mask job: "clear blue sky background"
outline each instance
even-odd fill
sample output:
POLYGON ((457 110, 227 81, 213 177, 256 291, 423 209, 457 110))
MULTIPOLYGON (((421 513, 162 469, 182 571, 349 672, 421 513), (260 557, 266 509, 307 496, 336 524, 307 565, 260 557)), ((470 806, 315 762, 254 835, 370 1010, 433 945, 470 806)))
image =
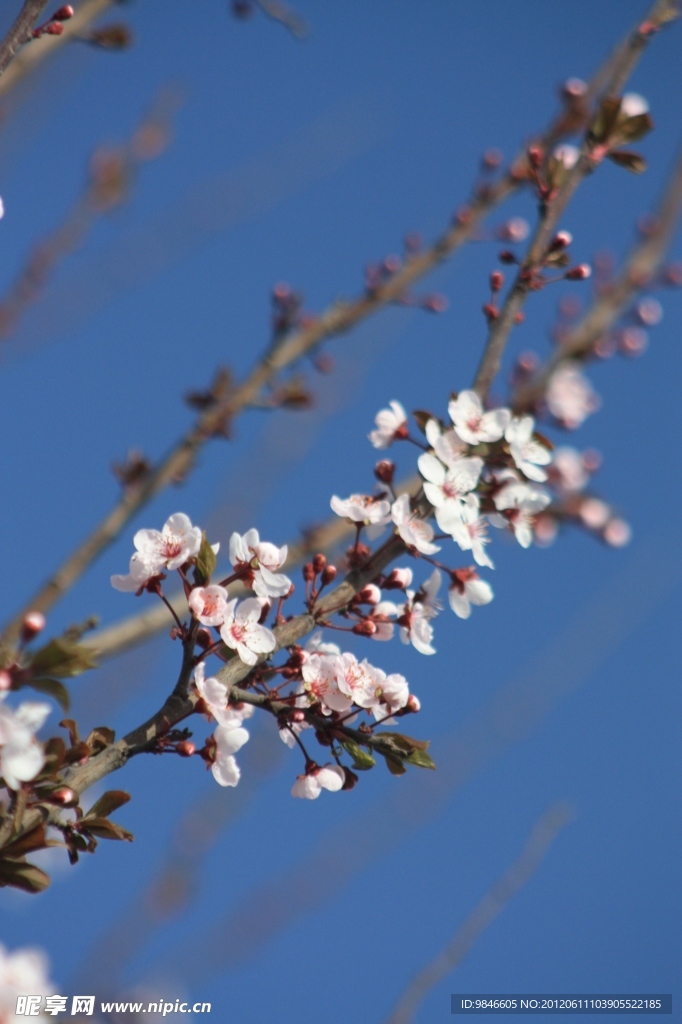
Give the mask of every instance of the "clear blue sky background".
MULTIPOLYGON (((113 783, 134 793, 116 819, 135 833, 135 844, 105 844, 75 869, 57 868, 53 887, 38 899, 0 892, 4 942, 45 945, 63 993, 115 994, 150 985, 164 997, 211 1001, 217 1019, 249 1024, 278 1018, 305 1024, 382 1021, 414 972, 432 958, 519 851, 532 824, 551 802, 568 798, 577 813, 535 876, 477 943, 464 965, 430 994, 417 1020, 446 1021, 450 992, 672 992, 680 1000, 679 634, 681 563, 677 514, 682 496, 678 459, 681 294, 666 292, 665 315, 643 360, 601 364, 591 372, 604 406, 572 439, 605 455, 596 486, 634 525, 632 547, 616 552, 574 532, 549 549, 524 551, 495 536, 495 601, 463 624, 447 612, 436 622, 438 656, 428 659, 399 644, 355 647, 390 671, 403 671, 424 705, 412 731, 430 739, 439 771, 396 780, 377 768, 353 792, 304 803, 288 796, 300 763, 264 721, 242 753, 241 788, 220 792, 199 762, 149 758, 132 763, 113 783), (178 843, 174 829, 181 815, 208 800, 221 835, 197 867, 189 909, 146 932, 143 894, 178 843), (120 937, 118 951, 104 945, 107 933, 120 937)), ((60 222, 81 189, 85 164, 95 144, 127 138, 161 88, 174 84, 185 94, 170 150, 142 171, 127 207, 98 224, 85 248, 67 260, 0 356, 4 499, 0 507, 4 617, 31 593, 111 505, 117 490, 108 465, 135 445, 157 458, 191 421, 180 395, 205 384, 219 363, 244 376, 268 342, 269 288, 280 279, 302 290, 311 311, 360 290, 364 264, 398 250, 408 230, 435 237, 467 196, 483 149, 496 145, 508 155, 554 112, 554 88, 569 75, 587 76, 643 10, 643 0, 500 3, 297 0, 313 31, 302 43, 262 16, 236 23, 223 2, 163 5, 141 1, 119 10, 135 31, 136 46, 121 56, 71 46, 31 81, 1 127, 0 188, 6 207, 0 287, 6 288, 35 241, 60 222)), ((126 570, 134 530, 182 509, 222 540, 252 525, 280 544, 329 514, 328 497, 370 487, 374 454, 365 438, 377 410, 390 399, 444 413, 448 393, 470 384, 486 333, 480 310, 499 246, 488 241, 463 249, 423 287, 444 292, 451 304, 443 316, 391 308, 326 347, 337 362, 334 376, 312 378, 319 402, 311 412, 245 416, 230 443, 210 446, 188 484, 148 507, 49 619, 51 631, 96 612, 108 624, 143 604, 110 589, 109 574, 126 570)), ((609 164, 585 184, 565 218, 577 260, 627 250, 636 217, 654 204, 680 142, 681 26, 657 38, 630 82, 650 100, 656 131, 641 144, 651 170, 637 178, 609 164)), ((107 722, 122 734, 156 709, 175 677, 178 650, 166 639, 74 682, 75 713, 85 728, 107 722)), ((510 351, 545 350, 559 289, 532 298, 510 351)), ((525 194, 491 219, 535 214, 525 194)), ((2 29, 10 23, 19 1, 1 0, 2 29)), ((400 470, 413 471, 411 452, 400 450, 400 470)))

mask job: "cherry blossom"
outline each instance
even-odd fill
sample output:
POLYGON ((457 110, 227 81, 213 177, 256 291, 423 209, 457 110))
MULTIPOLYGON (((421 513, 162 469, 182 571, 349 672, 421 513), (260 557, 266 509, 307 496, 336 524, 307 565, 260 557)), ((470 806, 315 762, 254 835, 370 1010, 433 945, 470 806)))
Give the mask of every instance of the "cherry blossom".
POLYGON ((554 451, 551 465, 549 469, 549 480, 554 487, 561 492, 574 493, 583 490, 589 479, 589 474, 582 456, 576 449, 570 446, 561 446, 554 451))
POLYGON ((176 513, 168 518, 161 531, 142 529, 135 534, 133 542, 143 561, 157 572, 163 569, 174 570, 181 567, 189 559, 198 555, 202 540, 201 528, 193 526, 188 516, 183 513, 176 513))
POLYGON ((276 639, 273 633, 259 622, 262 607, 256 598, 248 598, 238 605, 236 597, 226 605, 224 622, 220 629, 221 638, 226 645, 237 652, 240 659, 247 665, 255 665, 260 654, 273 652, 276 647, 276 639))
POLYGON ((445 468, 440 460, 429 453, 425 453, 418 458, 419 471, 426 481, 423 486, 425 495, 433 507, 437 509, 451 505, 458 510, 460 498, 476 487, 484 464, 482 459, 478 457, 455 459, 449 469, 445 468))
POLYGON ((401 494, 391 507, 391 516, 401 538, 408 547, 414 548, 422 554, 431 555, 440 550, 439 546, 432 543, 434 532, 430 524, 421 519, 411 511, 409 494, 401 494))
POLYGON ((439 526, 446 532, 450 534, 462 550, 471 550, 476 563, 494 569, 494 565, 486 553, 484 547, 489 541, 486 521, 479 516, 479 503, 477 497, 473 494, 468 494, 461 504, 461 510, 458 514, 453 513, 450 507, 441 510, 438 518, 439 526))
POLYGON ((411 643, 420 654, 431 655, 437 653, 431 643, 434 631, 430 621, 436 614, 435 610, 419 601, 415 601, 415 596, 413 592, 407 591, 408 600, 402 608, 402 613, 398 621, 401 628, 400 632, 402 643, 407 644, 411 643))
POLYGON ((355 494, 346 499, 341 499, 335 495, 331 498, 330 503, 332 509, 337 515, 365 525, 383 525, 389 522, 391 518, 391 506, 388 500, 368 495, 355 494))
POLYGON ((346 652, 336 659, 336 677, 339 690, 359 706, 364 708, 371 707, 376 700, 377 674, 378 670, 369 664, 366 659, 359 663, 354 654, 346 652))
POLYGON ((22 782, 32 781, 40 771, 44 763, 44 754, 34 735, 43 725, 51 709, 49 704, 42 702, 24 702, 15 711, 2 703, 7 696, 6 692, 0 692, 0 773, 9 789, 19 790, 22 782))
POLYGON ((493 600, 493 591, 489 584, 480 578, 473 567, 453 571, 452 582, 448 592, 450 607, 459 618, 466 619, 471 615, 471 605, 484 605, 493 600))
POLYGON ((566 361, 555 370, 549 381, 546 395, 547 405, 552 415, 567 428, 575 429, 581 425, 588 416, 600 407, 600 399, 576 362, 566 361))
POLYGON ((510 479, 494 496, 495 507, 505 514, 503 516, 491 515, 490 520, 495 526, 503 528, 511 526, 516 538, 523 548, 528 548, 533 541, 535 516, 551 503, 551 495, 542 487, 510 479))
POLYGON ((639 94, 632 92, 623 95, 619 113, 627 118, 639 116, 648 112, 650 108, 647 100, 639 94))
POLYGON ((18 996, 27 994, 47 996, 57 993, 57 986, 49 980, 47 955, 41 950, 36 948, 21 948, 11 952, 0 943, 0 1022, 6 1024, 23 1019, 15 1015, 18 996))
POLYGON ((155 566, 144 561, 139 553, 135 553, 130 559, 129 568, 129 572, 127 575, 117 574, 110 576, 112 586, 116 589, 123 592, 136 592, 142 588, 153 576, 158 575, 159 571, 155 566))
POLYGON ((322 706, 323 713, 328 714, 334 711, 347 712, 353 703, 348 694, 341 690, 338 679, 340 658, 345 656, 313 653, 305 660, 302 667, 303 688, 310 704, 319 702, 322 706))
POLYGON ((512 457, 516 466, 528 479, 541 482, 547 480, 547 472, 539 467, 551 463, 552 456, 548 449, 533 437, 534 427, 534 420, 532 416, 526 416, 521 418, 513 418, 505 432, 505 439, 509 444, 512 457))
POLYGON ((224 620, 227 604, 228 593, 221 585, 211 585, 206 587, 197 587, 191 591, 188 601, 189 607, 196 619, 204 625, 213 626, 220 626, 224 620))
POLYGON ((317 799, 323 788, 331 792, 339 791, 343 787, 345 780, 345 774, 342 768, 335 766, 326 766, 321 768, 315 767, 304 775, 299 776, 291 791, 292 796, 307 799, 317 799))
POLYGON ((579 514, 582 521, 588 528, 596 530, 602 529, 611 517, 611 510, 609 505, 602 500, 594 497, 586 497, 580 504, 579 514))
POLYGON ((562 165, 567 170, 571 170, 576 164, 580 155, 580 151, 576 146, 566 143, 555 146, 552 154, 555 160, 562 165))
POLYGON ((440 424, 435 419, 431 419, 426 422, 425 431, 426 437, 428 442, 441 462, 450 468, 461 459, 467 450, 467 446, 458 436, 454 428, 443 432, 440 424))
POLYGON ((395 439, 407 437, 407 416, 403 407, 398 401, 391 401, 388 408, 380 410, 375 419, 376 427, 368 436, 373 446, 378 449, 386 449, 395 439))
POLYGON ((397 711, 405 707, 410 696, 408 683, 404 677, 398 673, 387 675, 383 671, 376 669, 376 677, 375 702, 372 708, 372 712, 375 718, 385 724, 393 724, 394 720, 391 716, 397 711))
POLYGON ((238 570, 248 568, 252 579, 251 587, 259 597, 285 597, 291 589, 291 581, 286 575, 276 572, 285 563, 288 553, 288 545, 280 547, 268 542, 260 542, 258 530, 252 529, 243 535, 234 532, 231 536, 229 544, 229 556, 231 564, 238 570))
POLYGON ((393 638, 395 627, 390 617, 399 615, 398 607, 394 602, 388 601, 381 601, 378 605, 374 606, 367 618, 376 626, 376 631, 371 635, 371 639, 378 641, 388 641, 393 638))
POLYGON ((215 746, 215 759, 212 765, 212 773, 219 785, 232 787, 238 784, 240 777, 240 769, 233 755, 249 740, 250 736, 247 730, 239 725, 227 724, 229 725, 219 725, 214 734, 215 746))
POLYGON ((491 442, 499 440, 503 435, 510 421, 511 415, 510 410, 502 408, 484 412, 479 396, 476 392, 469 390, 461 391, 456 400, 451 400, 448 406, 448 410, 458 435, 465 442, 474 445, 484 442, 491 442))

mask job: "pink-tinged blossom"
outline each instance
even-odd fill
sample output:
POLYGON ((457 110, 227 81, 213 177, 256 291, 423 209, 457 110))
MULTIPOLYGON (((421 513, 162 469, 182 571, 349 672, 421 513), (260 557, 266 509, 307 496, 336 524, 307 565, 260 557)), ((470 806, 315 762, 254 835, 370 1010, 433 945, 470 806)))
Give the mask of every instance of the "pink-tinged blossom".
POLYGON ((517 468, 530 480, 541 482, 547 480, 547 472, 541 467, 550 463, 552 459, 552 455, 546 447, 533 437, 534 419, 530 415, 520 418, 513 418, 505 432, 505 439, 509 444, 512 457, 517 468))
POLYGON ((117 574, 111 576, 111 583, 114 588, 122 592, 136 592, 146 585, 147 582, 154 576, 159 574, 160 570, 155 566, 144 561, 139 553, 135 553, 130 559, 129 568, 129 572, 127 575, 117 574))
POLYGON ((623 547, 630 543, 632 536, 632 530, 629 524, 625 520, 615 517, 609 521, 604 529, 603 536, 604 541, 610 546, 615 547, 623 547))
POLYGON ((503 528, 511 527, 517 540, 523 548, 527 548, 531 545, 534 535, 535 516, 546 508, 551 502, 551 495, 541 486, 511 480, 494 495, 495 507, 505 515, 491 515, 490 520, 495 526, 503 528))
POLYGON ((586 497, 580 504, 579 514, 582 521, 589 529, 598 530, 603 528, 611 517, 611 509, 609 505, 600 499, 592 497, 586 497))
POLYGON ((387 676, 383 671, 377 669, 375 696, 376 702, 372 707, 372 713, 377 720, 385 724, 393 724, 394 720, 391 716, 397 711, 405 707, 410 697, 409 686, 405 678, 401 674, 395 673, 387 676))
POLYGON ((376 680, 376 669, 365 660, 359 662, 355 655, 349 652, 344 652, 336 661, 336 677, 339 690, 353 703, 365 708, 372 706, 375 700, 376 680))
POLYGON ((241 726, 229 725, 219 725, 214 734, 215 745, 215 759, 211 769, 214 777, 219 785, 233 787, 238 784, 240 777, 240 770, 234 755, 250 738, 248 731, 241 726))
POLYGON ((223 623, 227 605, 228 595, 226 589, 218 585, 212 585, 205 587, 197 587, 191 591, 188 601, 189 608, 197 620, 204 625, 211 626, 219 626, 223 623))
POLYGON ((300 722, 289 722, 278 725, 280 739, 292 750, 296 745, 296 738, 304 729, 311 728, 307 722, 304 721, 300 722))
POLYGON ((589 474, 582 455, 574 448, 569 446, 563 446, 555 449, 551 465, 548 471, 550 483, 560 492, 567 493, 575 493, 583 490, 589 480, 589 474))
POLYGON ((404 590, 411 585, 413 578, 413 573, 411 568, 407 567, 399 567, 393 569, 388 577, 384 580, 383 585, 385 589, 397 589, 404 590))
POLYGON ((511 418, 510 410, 503 408, 484 412, 481 401, 477 393, 471 390, 465 390, 460 393, 456 400, 451 400, 448 406, 448 410, 458 435, 461 439, 469 444, 475 445, 484 442, 493 442, 499 440, 503 435, 511 418))
POLYGON ((425 453, 418 458, 419 471, 424 478, 424 493, 433 507, 438 509, 452 504, 458 508, 460 499, 476 487, 484 463, 480 457, 462 458, 455 460, 447 470, 440 460, 429 453, 425 453))
POLYGON ((388 601, 382 601, 372 609, 368 617, 375 626, 377 630, 371 635, 371 639, 378 641, 388 641, 392 639, 394 634, 395 628, 394 623, 390 618, 400 615, 398 607, 394 602, 388 601))
POLYGON ((317 630, 308 640, 305 645, 304 651, 304 655, 313 653, 337 655, 341 654, 340 648, 336 643, 323 641, 323 634, 322 630, 317 630))
POLYGON ((461 513, 453 514, 449 508, 441 510, 438 519, 439 526, 446 532, 450 534, 462 550, 471 550, 473 556, 478 565, 495 568, 485 551, 485 545, 490 542, 487 533, 487 522, 479 516, 479 505, 477 497, 470 493, 461 504, 461 513))
POLYGON ((414 592, 408 591, 408 602, 403 606, 402 613, 398 621, 401 628, 400 633, 403 644, 412 644, 418 652, 428 656, 437 653, 431 643, 434 633, 430 620, 434 617, 435 611, 426 605, 414 600, 414 592))
POLYGON ((222 726, 235 728, 242 725, 245 719, 250 718, 254 713, 254 707, 248 704, 232 705, 228 704, 228 691, 226 686, 214 677, 205 677, 205 664, 201 662, 195 667, 194 681, 195 688, 203 700, 210 715, 222 726))
POLYGON ((249 598, 238 604, 236 599, 231 600, 226 606, 224 622, 220 630, 221 638, 226 645, 237 652, 240 659, 247 665, 256 665, 259 655, 270 653, 276 649, 276 640, 274 634, 264 626, 260 625, 261 605, 257 598, 249 598))
POLYGON ((422 554, 431 555, 440 550, 439 546, 432 543, 434 532, 430 524, 421 519, 411 511, 409 494, 401 494, 391 507, 391 516, 401 538, 408 547, 414 548, 422 554))
POLYGON ((311 654, 304 662, 301 670, 303 678, 303 687, 310 703, 320 703, 325 714, 335 711, 342 713, 348 711, 352 705, 352 701, 347 692, 342 691, 339 684, 340 661, 345 657, 354 657, 350 655, 341 655, 311 654))
POLYGON ((577 429, 588 416, 599 408, 600 400, 589 381, 576 363, 566 362, 558 367, 552 375, 548 385, 546 399, 549 410, 554 417, 568 429, 577 429))
POLYGON ((337 515, 365 525, 384 525, 390 521, 391 506, 389 501, 368 495, 355 494, 346 499, 342 499, 335 495, 331 498, 330 503, 332 509, 337 515))
POLYGON ((0 773, 9 789, 20 790, 21 783, 31 781, 40 771, 44 763, 44 755, 41 745, 34 739, 34 734, 42 727, 51 709, 49 704, 41 702, 24 702, 14 711, 3 703, 7 691, 0 693, 0 773))
MULTIPOLYGON (((15 1015, 18 996, 26 995, 47 996, 55 994, 58 990, 56 985, 49 980, 49 971, 47 955, 41 949, 26 947, 11 952, 0 944, 0 1023, 9 1024, 25 1020, 25 1016, 15 1015)), ((39 1019, 44 1021, 45 1017, 41 1015, 39 1019)))
POLYGON ((286 560, 289 546, 285 545, 280 548, 269 542, 260 542, 258 530, 252 529, 241 535, 236 532, 231 535, 229 546, 229 554, 230 562, 236 570, 247 568, 251 571, 252 581, 250 585, 259 598, 285 597, 291 588, 291 581, 285 574, 277 573, 286 560))
POLYGON ((378 449, 386 449, 394 440, 407 437, 407 416, 402 405, 396 401, 391 401, 388 408, 380 410, 375 419, 376 427, 368 436, 373 446, 378 449))
POLYGON ((179 568, 189 559, 198 555, 202 541, 201 528, 193 526, 188 516, 183 513, 176 513, 168 518, 161 531, 142 529, 134 535, 134 545, 142 560, 158 572, 164 569, 171 571, 179 568))
POLYGON ((323 788, 331 792, 341 791, 345 781, 345 774, 342 768, 335 766, 327 766, 322 768, 315 768, 305 775, 299 776, 291 791, 292 796, 300 798, 313 800, 318 798, 323 788))
POLYGON ((493 591, 489 584, 480 578, 473 567, 455 571, 452 576, 452 582, 448 593, 450 606, 455 614, 462 619, 467 619, 471 612, 471 605, 484 605, 493 600, 493 591))
POLYGON ((428 443, 434 450, 440 461, 450 468, 466 454, 467 446, 458 436, 454 429, 443 432, 439 423, 435 419, 431 419, 426 422, 425 432, 428 443))

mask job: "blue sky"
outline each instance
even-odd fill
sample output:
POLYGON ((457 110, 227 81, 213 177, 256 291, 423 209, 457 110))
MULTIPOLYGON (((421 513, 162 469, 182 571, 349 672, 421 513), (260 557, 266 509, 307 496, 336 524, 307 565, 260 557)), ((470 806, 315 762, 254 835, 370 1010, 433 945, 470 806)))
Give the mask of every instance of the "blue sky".
MULTIPOLYGON (((238 790, 219 790, 197 762, 140 758, 115 780, 134 797, 116 818, 135 833, 135 844, 104 844, 75 870, 59 869, 51 889, 38 899, 1 892, 2 934, 8 945, 44 944, 63 992, 124 990, 152 984, 161 993, 211 1001, 221 1020, 381 1021, 413 973, 437 954, 479 899, 517 856, 533 823, 553 801, 569 800, 576 814, 534 877, 478 942, 461 967, 428 996, 417 1021, 447 1020, 450 992, 671 992, 679 999, 680 703, 678 686, 680 590, 678 412, 680 291, 661 293, 665 314, 643 359, 606 361, 589 371, 604 405, 570 440, 605 456, 594 486, 633 524, 633 543, 619 552, 569 531, 552 548, 525 551, 495 536, 495 601, 464 624, 448 613, 439 618, 434 659, 395 644, 355 650, 406 676, 423 705, 412 731, 429 739, 439 771, 397 780, 377 768, 353 792, 304 803, 288 796, 300 763, 264 721, 240 756, 244 778, 238 790), (201 859, 192 847, 194 894, 183 913, 154 916, 139 906, 166 857, 187 848, 174 832, 181 816, 208 800, 219 836, 201 859)), ((183 95, 168 152, 142 169, 128 204, 97 223, 86 244, 64 263, 0 354, 5 499, 0 510, 7 617, 114 502, 117 488, 108 466, 134 446, 158 458, 192 421, 181 395, 206 384, 219 363, 243 377, 268 343, 269 289, 283 279, 302 291, 311 312, 361 291, 364 265, 399 250, 406 232, 436 237, 468 195, 482 151, 494 145, 508 156, 555 111, 555 88, 570 75, 587 76, 643 10, 639 1, 574 0, 573 4, 350 1, 331 5, 299 0, 311 34, 300 42, 261 15, 237 23, 224 3, 162 6, 139 2, 116 11, 134 29, 135 45, 122 55, 68 47, 9 103, 0 150, 0 190, 6 209, 0 295, 35 242, 60 222, 78 195, 92 148, 128 137, 163 87, 183 95)), ((444 414, 449 393, 470 385, 486 334, 481 308, 500 244, 482 241, 460 251, 420 288, 446 294, 450 308, 440 317, 402 307, 386 310, 325 347, 336 362, 332 376, 308 375, 318 401, 312 411, 244 415, 231 442, 208 446, 188 484, 153 501, 49 618, 53 632, 96 612, 107 624, 133 611, 136 601, 109 588, 109 574, 126 570, 133 532, 183 510, 222 540, 253 525, 278 544, 329 514, 329 496, 370 488, 375 454, 365 439, 377 411, 391 399, 444 414)), ((576 259, 590 261, 599 250, 626 253, 637 217, 654 205, 680 142, 679 25, 653 41, 630 84, 649 99, 656 130, 641 143, 650 170, 637 178, 608 163, 585 183, 564 219, 576 259)), ((107 721, 122 735, 159 705, 177 668, 177 650, 165 638, 73 682, 75 713, 85 728, 107 721)), ((547 336, 561 293, 589 298, 590 286, 578 284, 533 296, 509 350, 549 352, 547 336)), ((522 193, 489 220, 535 216, 533 199, 522 193)), ((413 472, 412 452, 399 450, 399 470, 413 472)), ((17 4, 2 0, 0 16, 9 25, 17 4)))

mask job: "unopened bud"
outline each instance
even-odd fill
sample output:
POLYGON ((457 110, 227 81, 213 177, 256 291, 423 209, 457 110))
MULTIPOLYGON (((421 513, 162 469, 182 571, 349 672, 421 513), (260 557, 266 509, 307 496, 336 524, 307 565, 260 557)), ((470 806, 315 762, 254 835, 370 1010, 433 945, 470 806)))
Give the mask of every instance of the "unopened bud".
POLYGON ((194 755, 196 751, 196 747, 194 743, 184 740, 186 741, 180 741, 176 746, 176 750, 179 755, 183 757, 190 757, 194 755))
POLYGON ((52 21, 66 21, 73 17, 75 12, 71 5, 64 5, 57 10, 52 16, 52 21))
POLYGON ((629 357, 636 357, 642 355, 646 350, 648 346, 648 335, 646 331, 638 327, 629 327, 622 331, 619 341, 619 348, 622 354, 629 357))
POLYGON ((314 570, 316 574, 320 574, 325 568, 327 563, 326 557, 323 553, 319 553, 314 556, 312 563, 314 570))
POLYGON ((529 161, 532 167, 537 168, 541 166, 544 154, 543 148, 539 145, 535 144, 529 147, 527 152, 529 161))
POLYGON ((352 632, 358 635, 365 636, 371 636, 375 634, 377 630, 376 624, 368 619, 366 619, 355 624, 352 629, 352 632))
POLYGON ((518 325, 524 322, 525 318, 525 313, 522 311, 517 311, 514 317, 514 325, 518 325))
POLYGON ((348 768, 344 766, 343 769, 345 777, 344 783, 341 787, 343 791, 349 791, 355 787, 359 780, 359 776, 353 772, 348 768))
POLYGON ((0 672, 0 692, 4 692, 10 690, 12 685, 12 678, 9 672, 3 669, 0 672))
POLYGON ((46 624, 45 616, 40 611, 32 611, 27 614, 23 621, 21 629, 21 639, 23 643, 28 643, 44 629, 46 624))
POLYGON ((380 481, 389 485, 392 483, 395 472, 395 464, 390 460, 386 459, 382 459, 374 466, 374 476, 380 481))
POLYGON ((590 265, 582 263, 572 268, 565 275, 567 280, 583 280, 587 279, 591 276, 592 272, 590 265))
POLYGON ((630 526, 625 520, 618 518, 613 518, 607 524, 604 530, 603 536, 604 540, 609 546, 616 547, 622 547, 627 545, 630 541, 632 537, 632 531, 630 526))
POLYGON ((376 584, 368 584, 356 595, 356 600, 360 603, 375 605, 379 603, 381 599, 381 591, 376 584))
POLYGON ((69 787, 62 787, 52 792, 50 799, 53 802, 67 808, 77 806, 78 802, 78 796, 76 792, 69 787))
POLYGON ((289 720, 293 723, 301 723, 305 721, 305 713, 301 710, 295 710, 290 713, 289 720))
POLYGON ((420 701, 415 695, 411 694, 408 698, 405 709, 411 713, 416 713, 420 711, 421 707, 420 701))
POLYGON ((571 77, 562 85, 562 91, 565 97, 572 100, 578 99, 585 95, 588 87, 586 82, 576 77, 571 77))
POLYGON ((595 449, 587 449, 582 454, 582 459, 585 470, 591 474, 595 473, 601 466, 603 459, 601 453, 595 449))
POLYGON ((493 170, 500 166, 503 159, 503 155, 501 151, 497 149, 489 149, 483 154, 482 161, 483 167, 488 170, 493 170))
POLYGON ((64 30, 64 25, 60 22, 52 22, 45 27, 44 32, 47 34, 58 36, 62 34, 64 30))
POLYGON ((196 643, 204 650, 208 648, 213 642, 212 636, 208 629, 201 627, 197 630, 196 637, 196 643))
POLYGON ((443 313, 448 307, 448 301, 447 297, 441 294, 431 294, 424 297, 420 303, 421 308, 427 311, 437 313, 443 313))
POLYGON ((487 303, 483 305, 482 310, 484 314, 489 321, 495 321, 499 316, 499 311, 497 307, 492 303, 487 303))
POLYGON ((509 250, 502 250, 499 254, 498 258, 502 263, 507 264, 514 264, 517 262, 517 258, 514 253, 509 250))
POLYGON ((551 249, 556 250, 565 248, 571 245, 573 238, 570 232, 563 230, 558 232, 557 232, 551 244, 551 249))
POLYGON ((504 276, 501 271, 495 270, 490 275, 490 287, 492 292, 496 293, 500 291, 504 283, 504 276))
POLYGON ((325 586, 329 585, 335 578, 338 571, 335 565, 327 565, 322 573, 321 580, 322 584, 325 586))
POLYGON ((389 576, 383 582, 382 586, 386 589, 404 589, 410 586, 412 582, 413 574, 411 568, 394 568, 389 576))
POLYGON ((302 571, 303 578, 306 583, 310 583, 314 581, 316 575, 315 570, 312 563, 309 562, 304 564, 302 571))

